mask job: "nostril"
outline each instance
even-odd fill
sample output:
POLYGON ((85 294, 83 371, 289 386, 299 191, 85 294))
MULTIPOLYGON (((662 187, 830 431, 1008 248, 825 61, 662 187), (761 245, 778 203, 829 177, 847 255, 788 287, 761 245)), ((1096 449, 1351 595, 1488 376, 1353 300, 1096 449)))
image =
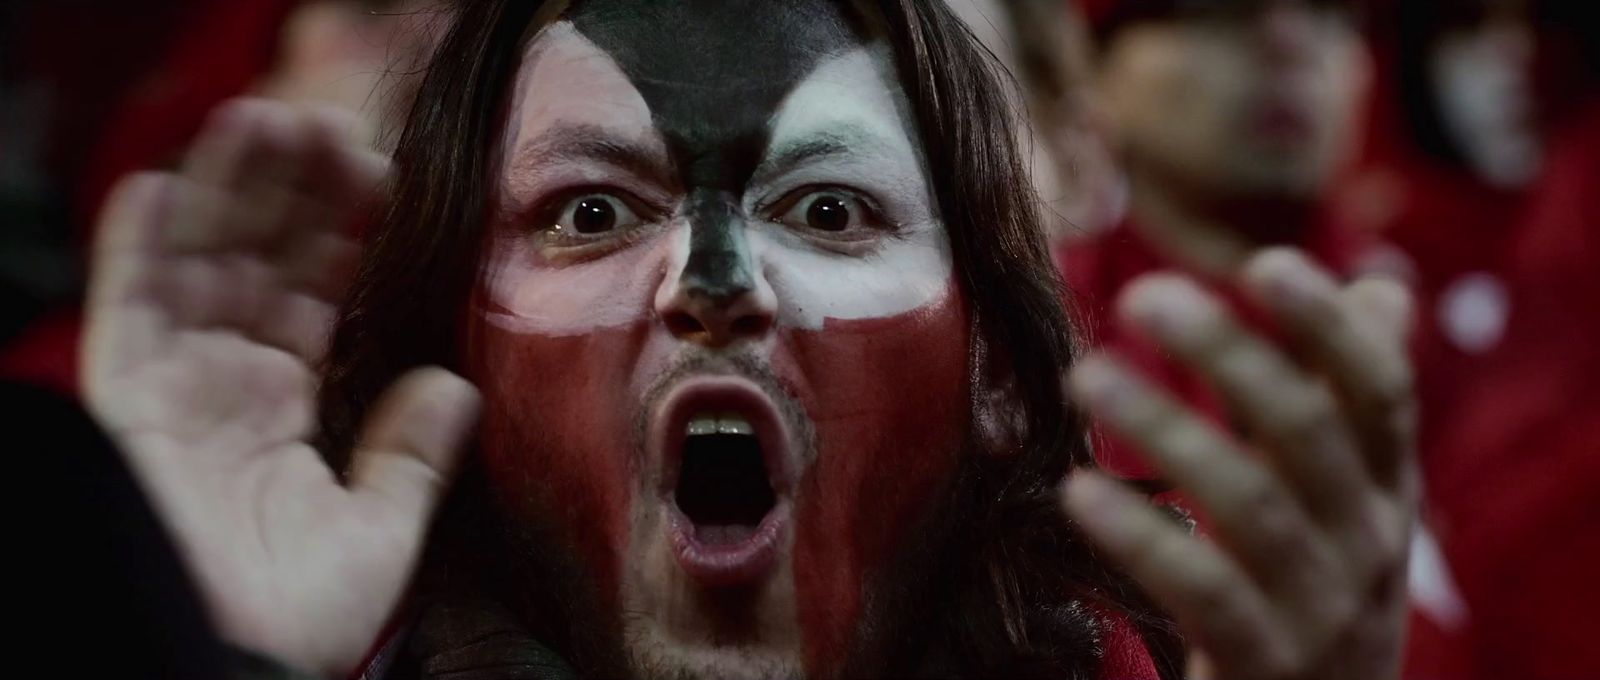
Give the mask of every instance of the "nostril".
POLYGON ((705 327, 692 315, 682 311, 674 311, 664 314, 663 320, 669 331, 675 335, 682 337, 706 333, 705 327))
POLYGON ((768 315, 756 314, 746 314, 735 319, 731 328, 732 334, 736 337, 746 337, 764 334, 768 329, 771 323, 771 319, 768 315))

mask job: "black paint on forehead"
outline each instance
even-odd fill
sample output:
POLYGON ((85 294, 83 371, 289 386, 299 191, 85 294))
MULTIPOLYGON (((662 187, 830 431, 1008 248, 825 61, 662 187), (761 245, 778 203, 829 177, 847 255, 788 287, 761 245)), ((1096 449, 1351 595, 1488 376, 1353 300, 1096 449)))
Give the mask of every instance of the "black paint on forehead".
POLYGON ((687 187, 739 194, 759 163, 770 140, 769 124, 786 95, 827 57, 862 41, 839 0, 578 0, 566 15, 578 31, 613 57, 645 100, 687 187))

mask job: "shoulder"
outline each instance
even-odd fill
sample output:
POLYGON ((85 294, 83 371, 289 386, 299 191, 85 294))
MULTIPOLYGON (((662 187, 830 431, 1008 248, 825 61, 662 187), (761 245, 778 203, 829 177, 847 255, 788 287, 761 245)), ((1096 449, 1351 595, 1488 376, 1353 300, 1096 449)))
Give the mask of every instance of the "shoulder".
POLYGON ((1159 680, 1160 677, 1153 659, 1143 639, 1133 625, 1124 617, 1115 614, 1105 616, 1104 643, 1105 652, 1098 673, 1099 680, 1159 680))

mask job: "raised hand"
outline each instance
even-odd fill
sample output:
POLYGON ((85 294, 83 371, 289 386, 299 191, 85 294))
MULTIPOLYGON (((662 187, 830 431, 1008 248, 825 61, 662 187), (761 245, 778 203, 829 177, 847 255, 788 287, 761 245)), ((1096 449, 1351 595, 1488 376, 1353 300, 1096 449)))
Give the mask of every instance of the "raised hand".
POLYGON ((1417 491, 1413 456, 1415 410, 1404 344, 1410 303, 1404 290, 1388 282, 1366 281, 1344 287, 1294 251, 1274 250, 1253 257, 1240 283, 1288 333, 1288 352, 1239 325, 1220 301, 1179 276, 1153 275, 1137 282, 1119 299, 1119 316, 1209 379, 1231 408, 1238 432, 1223 431, 1108 356, 1094 356, 1080 364, 1069 380, 1074 395, 1116 432, 1138 444, 1161 473, 1179 486, 1207 521, 1214 540, 1192 536, 1145 500, 1095 472, 1078 472, 1064 486, 1065 508, 1084 530, 1172 613, 1190 637, 1201 661, 1193 676, 1229 680, 1379 680, 1398 677, 1405 609, 1404 572, 1417 491))
POLYGON ((139 174, 121 182, 102 217, 93 259, 83 361, 85 392, 90 410, 117 442, 173 535, 222 633, 237 644, 330 677, 350 671, 374 642, 407 584, 432 513, 476 413, 477 393, 468 383, 439 368, 420 369, 398 380, 368 420, 345 485, 307 442, 313 431, 317 366, 358 253, 344 229, 379 186, 388 162, 345 140, 349 118, 258 100, 239 100, 215 112, 180 172, 139 174))

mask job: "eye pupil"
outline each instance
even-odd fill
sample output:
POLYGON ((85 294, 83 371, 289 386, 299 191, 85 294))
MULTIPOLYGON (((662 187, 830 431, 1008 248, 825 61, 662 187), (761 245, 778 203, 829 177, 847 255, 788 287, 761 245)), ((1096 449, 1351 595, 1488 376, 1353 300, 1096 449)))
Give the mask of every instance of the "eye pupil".
POLYGON ((616 226, 617 218, 616 210, 608 201, 598 198, 587 198, 579 201, 575 207, 573 217, 573 227, 578 233, 591 234, 609 231, 616 226))
POLYGON ((849 206, 841 198, 833 196, 823 196, 814 201, 807 210, 807 223, 812 228, 824 231, 843 231, 849 226, 850 220, 849 206))

